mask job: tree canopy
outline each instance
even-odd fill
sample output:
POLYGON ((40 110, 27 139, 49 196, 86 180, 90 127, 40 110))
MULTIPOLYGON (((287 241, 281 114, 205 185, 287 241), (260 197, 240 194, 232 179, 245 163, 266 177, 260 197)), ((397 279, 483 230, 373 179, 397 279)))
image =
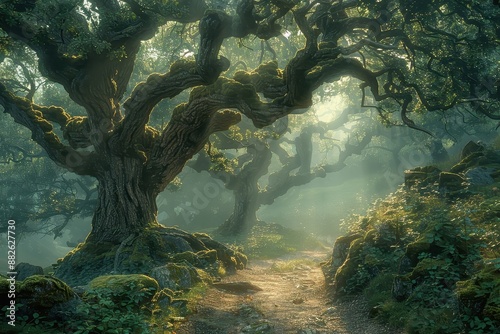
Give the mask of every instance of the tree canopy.
MULTIPOLYGON (((94 176, 99 182, 99 196, 91 238, 118 243, 156 220, 156 197, 179 173, 190 158, 204 147, 211 134, 228 129, 246 116, 260 129, 291 113, 304 113, 313 103, 313 92, 325 83, 336 81, 347 76, 359 80, 362 94, 361 106, 375 108, 385 124, 399 123, 426 132, 412 117, 412 113, 449 110, 458 104, 470 103, 476 111, 498 120, 498 53, 500 10, 493 2, 478 1, 408 0, 352 1, 248 0, 231 1, 77 0, 5 0, 0 3, 0 38, 1 60, 11 59, 31 70, 25 59, 36 59, 38 73, 48 81, 62 86, 69 97, 84 113, 74 112, 70 105, 46 105, 34 98, 33 89, 23 90, 16 86, 16 77, 23 77, 22 72, 0 78, 0 104, 16 121, 30 130, 33 138, 58 165, 78 174, 94 176), (164 54, 173 54, 163 73, 153 73, 136 85, 134 71, 142 47, 173 21, 180 27, 181 43, 162 50, 156 48, 152 57, 168 61, 164 54), (236 39, 242 45, 254 38, 262 41, 262 53, 297 45, 297 52, 284 59, 249 66, 254 60, 243 61, 245 70, 235 71, 229 44, 236 39), (160 128, 151 122, 153 111, 165 113, 160 102, 176 97, 189 90, 189 97, 173 109, 167 125, 160 128), (187 53, 182 46, 182 36, 197 43, 196 51, 187 53)), ((34 87, 40 84, 37 78, 26 86, 34 87)))

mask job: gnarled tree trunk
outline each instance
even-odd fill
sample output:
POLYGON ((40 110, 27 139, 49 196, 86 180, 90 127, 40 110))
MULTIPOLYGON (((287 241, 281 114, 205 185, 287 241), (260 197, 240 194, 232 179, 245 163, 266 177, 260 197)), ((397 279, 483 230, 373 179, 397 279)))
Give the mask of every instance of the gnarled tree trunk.
POLYGON ((108 169, 98 176, 99 184, 98 203, 92 221, 92 230, 87 241, 98 242, 104 242, 119 243, 126 239, 131 235, 140 233, 144 228, 158 224, 156 219, 157 215, 156 196, 151 190, 151 187, 146 187, 142 179, 142 165, 140 161, 133 158, 126 157, 124 158, 112 158, 108 169))
POLYGON ((233 212, 229 218, 218 228, 218 232, 222 235, 238 235, 249 231, 257 221, 257 217, 256 213, 260 206, 258 202, 258 193, 259 191, 257 182, 248 181, 244 179, 238 179, 239 183, 234 190, 235 202, 233 212))
POLYGON ((267 174, 272 155, 271 150, 265 144, 259 143, 246 148, 251 160, 245 164, 240 172, 237 176, 233 176, 226 188, 233 190, 235 198, 234 210, 232 214, 229 218, 223 225, 219 227, 218 232, 223 235, 237 235, 249 231, 257 221, 256 213, 260 206, 259 199, 259 188, 258 181, 263 175, 267 174))

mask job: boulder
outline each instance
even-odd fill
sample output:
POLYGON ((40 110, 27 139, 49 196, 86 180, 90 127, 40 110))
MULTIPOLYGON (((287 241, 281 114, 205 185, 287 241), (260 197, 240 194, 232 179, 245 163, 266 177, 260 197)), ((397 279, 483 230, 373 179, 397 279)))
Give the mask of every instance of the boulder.
POLYGON ((351 242, 362 237, 362 235, 358 234, 353 234, 351 235, 343 236, 336 239, 333 249, 332 257, 329 262, 323 265, 322 268, 324 274, 328 280, 332 281, 337 271, 342 265, 345 261, 348 255, 351 242))
POLYGON ((468 280, 457 282, 457 294, 461 311, 465 313, 480 317, 487 317, 493 321, 494 321, 497 326, 500 326, 500 268, 494 266, 496 264, 489 264, 472 278, 468 280))
POLYGON ((409 267, 413 268, 416 266, 422 253, 428 254, 435 255, 439 254, 441 249, 436 246, 425 238, 421 238, 413 242, 408 244, 406 248, 405 254, 405 258, 407 258, 409 263, 409 267))
POLYGON ((424 167, 417 167, 411 170, 404 171, 404 182, 405 186, 409 187, 417 185, 424 186, 431 185, 438 181, 441 170, 433 166, 428 166, 424 167))
POLYGON ((77 296, 67 284, 55 277, 42 275, 33 275, 20 282, 17 282, 16 303, 24 305, 20 310, 20 314, 31 315, 35 313, 51 318, 59 311, 65 309, 69 311, 69 305, 75 306, 74 303, 77 299, 77 296))
POLYGON ((202 280, 200 276, 194 267, 190 265, 174 263, 168 263, 168 264, 151 269, 150 276, 157 281, 161 289, 167 288, 173 290, 180 290, 189 289, 197 283, 201 282, 202 280))
POLYGON ((333 284, 334 290, 332 291, 336 294, 342 293, 345 289, 347 285, 349 279, 354 276, 354 274, 358 272, 359 268, 363 261, 361 255, 364 245, 363 239, 359 238, 351 242, 346 260, 336 272, 334 278, 333 284))
POLYGON ((446 188, 452 191, 464 189, 466 186, 465 182, 466 180, 460 175, 455 173, 447 172, 441 172, 439 175, 439 187, 442 188, 446 188))
POLYGON ((41 266, 37 266, 29 264, 30 263, 20 262, 15 268, 15 272, 17 272, 16 279, 18 281, 20 281, 34 275, 43 275, 44 273, 43 269, 41 266))
POLYGON ((494 178, 491 175, 495 172, 495 168, 489 168, 482 166, 478 167, 472 168, 466 171, 465 176, 468 183, 473 186, 482 186, 489 185, 495 182, 494 178))
POLYGON ((460 159, 462 160, 466 158, 472 154, 475 153, 484 151, 485 148, 483 144, 479 142, 469 141, 464 147, 462 150, 460 159))

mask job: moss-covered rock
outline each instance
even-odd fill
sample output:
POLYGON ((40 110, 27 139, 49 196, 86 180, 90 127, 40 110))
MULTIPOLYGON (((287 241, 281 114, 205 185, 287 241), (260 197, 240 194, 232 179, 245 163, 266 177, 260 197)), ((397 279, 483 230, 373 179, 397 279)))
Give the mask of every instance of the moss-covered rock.
POLYGON ((408 244, 406 248, 405 257, 409 259, 411 267, 416 266, 419 261, 419 257, 426 254, 435 254, 439 253, 439 251, 436 246, 435 246, 425 238, 421 238, 417 240, 408 244))
POLYGON ((429 258, 425 258, 417 263, 409 277, 413 280, 417 281, 422 278, 429 277, 431 272, 435 272, 441 270, 446 267, 446 263, 443 259, 429 258))
POLYGON ((197 283, 201 282, 202 280, 200 276, 194 267, 188 264, 169 263, 163 266, 158 267, 151 269, 150 276, 154 278, 158 283, 161 289, 165 288, 173 290, 182 290, 189 289, 197 283))
POLYGON ((466 171, 464 175, 468 183, 472 186, 483 186, 493 184, 495 181, 492 175, 495 171, 495 169, 490 167, 490 168, 482 166, 479 167, 471 168, 466 171))
POLYGON ((465 173, 469 169, 475 168, 481 166, 485 167, 490 168, 498 169, 498 165, 500 164, 500 152, 488 149, 484 149, 479 151, 473 152, 468 155, 464 158, 458 163, 450 169, 450 172, 457 173, 465 173))
POLYGON ((149 274, 152 269, 173 262, 179 263, 183 262, 188 263, 197 268, 205 270, 215 277, 221 267, 230 272, 244 268, 247 260, 244 255, 234 251, 204 234, 191 234, 175 228, 170 228, 154 225, 137 235, 133 235, 119 244, 85 242, 80 244, 55 266, 55 276, 59 277, 72 286, 79 286, 87 284, 96 277, 113 274, 149 274))
POLYGON ((487 317, 495 321, 500 325, 500 268, 495 267, 493 264, 490 264, 472 278, 468 280, 457 282, 457 293, 462 311, 470 313, 477 316, 487 317))
POLYGON ((424 167, 417 167, 411 170, 405 171, 404 176, 404 182, 405 186, 409 187, 417 185, 424 186, 435 183, 439 180, 439 174, 442 172, 437 167, 431 166, 424 167))
POLYGON ((465 180, 461 175, 455 173, 449 172, 441 172, 439 175, 439 187, 442 188, 446 188, 452 191, 460 190, 465 188, 466 187, 465 180))
POLYGON ((346 235, 348 236, 339 237, 335 242, 331 259, 323 265, 322 269, 327 279, 327 281, 331 282, 333 281, 337 271, 340 268, 347 258, 351 242, 362 237, 361 234, 346 235))
POLYGON ((69 286, 62 281, 52 276, 38 275, 33 275, 20 282, 18 290, 20 299, 32 299, 36 301, 28 304, 36 308, 51 308, 54 304, 63 303, 68 301, 75 297, 75 295, 69 286))
POLYGON ((485 146, 479 142, 469 141, 464 147, 461 152, 461 160, 463 160, 470 156, 471 154, 483 152, 485 150, 485 146))
POLYGON ((22 263, 17 264, 15 268, 15 272, 17 272, 16 280, 23 280, 27 278, 28 277, 35 275, 44 275, 44 271, 42 267, 38 266, 32 265, 28 263, 20 262, 22 263))
POLYGON ((359 238, 352 241, 349 248, 348 254, 344 262, 338 269, 335 274, 333 282, 333 289, 334 294, 340 294, 346 290, 347 285, 347 281, 358 271, 359 267, 362 263, 361 252, 364 245, 363 238, 359 238))
POLYGON ((122 303, 135 305, 139 308, 152 302, 153 298, 159 289, 158 282, 154 279, 145 275, 137 274, 132 274, 128 275, 110 275, 97 277, 89 283, 88 290, 83 294, 83 299, 89 302, 104 298, 109 298, 117 306, 122 305, 122 303))
POLYGON ((16 303, 24 305, 21 309, 21 313, 30 315, 34 313, 38 313, 48 317, 54 308, 59 308, 63 305, 69 303, 75 299, 76 295, 69 286, 62 281, 52 276, 38 275, 33 275, 17 283, 16 303))

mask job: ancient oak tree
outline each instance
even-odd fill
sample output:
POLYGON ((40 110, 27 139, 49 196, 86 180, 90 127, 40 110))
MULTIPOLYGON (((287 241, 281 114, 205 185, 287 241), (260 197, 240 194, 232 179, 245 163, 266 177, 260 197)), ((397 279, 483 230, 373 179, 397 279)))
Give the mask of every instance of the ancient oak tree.
POLYGON ((226 130, 246 116, 260 129, 289 114, 305 112, 312 103, 313 92, 323 84, 348 76, 358 79, 363 93, 362 106, 375 106, 384 121, 393 113, 400 114, 400 123, 422 130, 411 118, 411 112, 445 110, 459 103, 476 103, 480 112, 496 117, 491 106, 498 102, 498 92, 491 79, 496 65, 483 59, 497 52, 499 33, 499 9, 491 2, 478 1, 402 0, 359 1, 289 0, 238 1, 158 0, 2 0, 0 4, 0 44, 3 60, 13 48, 26 48, 36 55, 39 71, 44 78, 62 86, 70 98, 85 110, 85 116, 71 115, 64 106, 48 106, 37 103, 32 94, 16 95, 6 77, 0 80, 0 105, 16 122, 31 130, 32 137, 55 163, 75 173, 95 177, 99 184, 99 195, 88 240, 118 244, 147 227, 156 225, 156 197, 176 176, 191 158, 204 147, 211 134, 226 130), (134 87, 130 80, 141 44, 155 36, 159 28, 172 21, 187 25, 197 23, 197 51, 194 57, 185 57, 172 62, 165 73, 155 73, 134 87), (301 36, 303 43, 300 49, 280 67, 276 61, 225 77, 232 61, 222 55, 221 48, 228 39, 258 38, 270 45, 282 43, 285 26, 290 32, 301 36), (149 122, 154 108, 164 99, 171 99, 189 89, 189 99, 175 107, 167 126, 155 129, 149 122))

